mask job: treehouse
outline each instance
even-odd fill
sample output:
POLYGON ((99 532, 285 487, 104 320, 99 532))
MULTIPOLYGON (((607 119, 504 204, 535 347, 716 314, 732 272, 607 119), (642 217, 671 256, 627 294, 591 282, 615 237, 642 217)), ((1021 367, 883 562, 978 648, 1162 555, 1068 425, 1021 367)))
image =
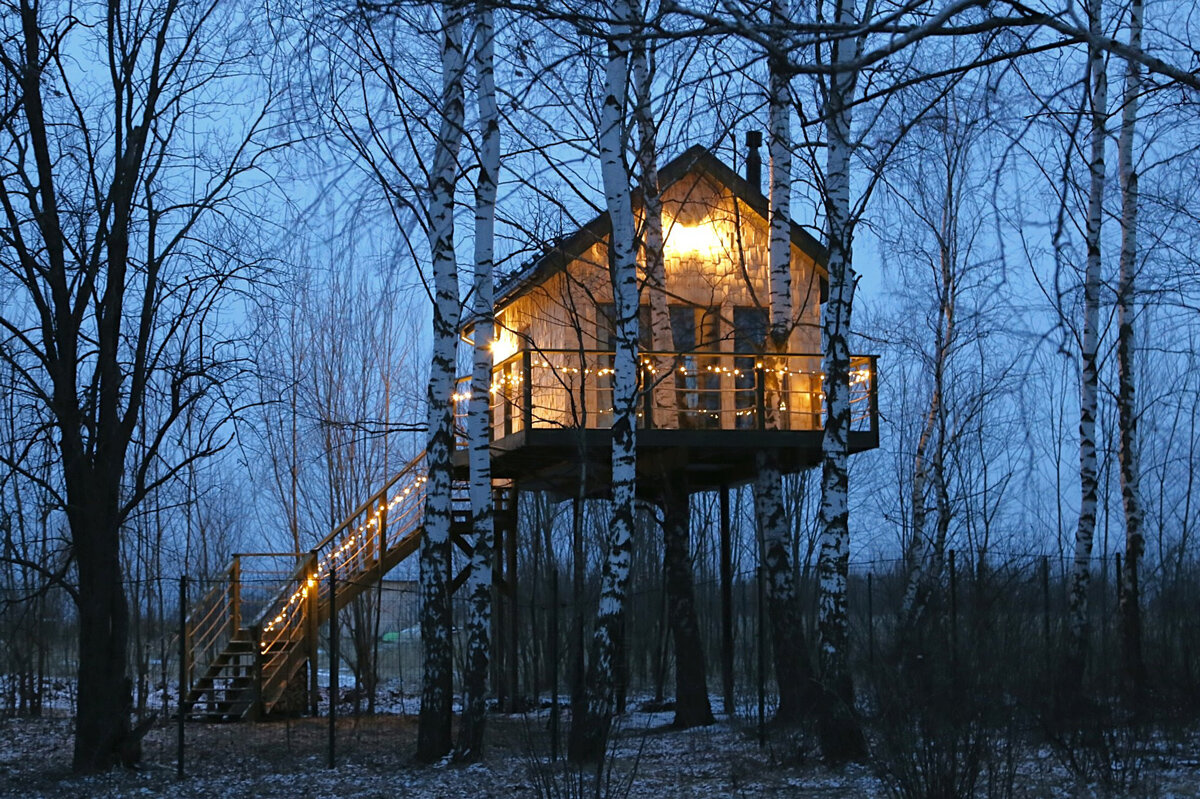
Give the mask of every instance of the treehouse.
MULTIPOLYGON (((786 353, 765 352, 769 299, 767 198, 761 193, 758 154, 752 151, 745 179, 697 145, 660 170, 664 236, 664 281, 646 281, 644 258, 639 255, 640 285, 639 345, 641 366, 637 436, 639 483, 647 485, 666 475, 684 472, 692 489, 718 488, 753 478, 756 451, 773 451, 785 472, 817 464, 823 435, 819 309, 827 291, 824 248, 798 224, 790 224, 792 324, 786 353)), ((610 223, 605 213, 562 239, 498 287, 491 412, 493 475, 518 480, 522 488, 575 492, 585 470, 590 492, 602 493, 609 482, 615 325, 607 249, 610 223)), ((852 453, 878 446, 875 357, 854 356, 851 367, 852 453)), ((464 379, 456 396, 463 413, 470 384, 464 379)), ((457 471, 466 473, 466 451, 457 452, 457 471)), ((640 199, 635 194, 635 213, 642 222, 640 199)))
MULTIPOLYGON (((786 352, 766 351, 769 288, 767 203, 753 156, 745 180, 698 146, 668 164, 660 172, 665 234, 664 280, 641 289, 641 368, 637 441, 640 490, 648 497, 669 478, 692 490, 726 488, 754 477, 756 452, 773 451, 785 472, 817 464, 823 435, 819 309, 825 294, 824 250, 805 230, 792 223, 790 276, 793 323, 786 352)), ((491 446, 497 516, 496 610, 495 691, 507 708, 516 708, 521 641, 517 597, 517 488, 576 495, 581 478, 590 494, 603 495, 609 484, 615 325, 607 259, 608 218, 602 215, 554 245, 500 287, 491 389, 491 446)), ((203 719, 236 719, 317 708, 318 629, 417 550, 424 533, 426 462, 422 452, 306 553, 241 553, 190 606, 180 638, 181 714, 203 719)), ((850 449, 858 451, 878 446, 875 357, 852 358, 850 449)), ((468 572, 470 514, 466 509, 467 451, 455 451, 451 539, 457 547, 450 591, 463 584, 468 572)), ((732 704, 731 550, 727 491, 722 491, 722 663, 728 707, 732 704)), ((464 412, 467 386, 461 382, 455 400, 464 412)))

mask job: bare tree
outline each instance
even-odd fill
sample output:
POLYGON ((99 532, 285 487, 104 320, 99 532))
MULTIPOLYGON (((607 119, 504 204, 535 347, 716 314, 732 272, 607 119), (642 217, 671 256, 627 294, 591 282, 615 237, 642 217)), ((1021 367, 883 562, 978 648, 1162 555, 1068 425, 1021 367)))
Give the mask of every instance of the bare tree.
POLYGON ((262 152, 263 97, 241 80, 246 65, 232 62, 233 10, 214 2, 167 0, 132 6, 119 2, 68 4, 21 1, 5 5, 2 59, 5 103, 1 146, 0 209, 3 213, 3 268, 17 291, 0 320, 6 335, 3 353, 20 376, 21 390, 46 410, 56 432, 59 463, 50 488, 65 511, 78 578, 80 624, 77 719, 73 765, 77 771, 101 770, 131 756, 127 651, 129 619, 120 544, 128 519, 152 491, 189 463, 221 449, 226 431, 211 426, 188 453, 168 448, 168 435, 189 408, 235 388, 239 368, 222 340, 202 339, 203 321, 248 274, 237 256, 237 213, 246 209, 242 180, 262 152), (167 405, 152 430, 140 428, 142 405, 154 393, 167 405), (94 51, 101 67, 84 75, 74 54, 94 51), (227 116, 230 96, 245 98, 240 121, 227 116), (225 232, 207 222, 224 207, 225 232), (220 137, 184 134, 227 126, 220 137), (150 469, 158 459, 169 459, 167 468, 150 469))

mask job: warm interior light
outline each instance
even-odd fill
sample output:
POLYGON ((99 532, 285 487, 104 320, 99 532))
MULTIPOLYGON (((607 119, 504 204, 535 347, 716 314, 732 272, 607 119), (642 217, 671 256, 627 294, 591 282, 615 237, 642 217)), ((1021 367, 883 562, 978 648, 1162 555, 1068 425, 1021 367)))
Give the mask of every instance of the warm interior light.
POLYGON ((516 336, 510 331, 504 328, 497 327, 496 336, 491 345, 491 349, 493 357, 493 363, 497 364, 508 358, 517 352, 518 348, 518 342, 516 336))
POLYGON ((687 257, 716 258, 722 249, 722 239, 713 225, 706 223, 692 226, 675 223, 669 228, 663 250, 668 256, 687 257))

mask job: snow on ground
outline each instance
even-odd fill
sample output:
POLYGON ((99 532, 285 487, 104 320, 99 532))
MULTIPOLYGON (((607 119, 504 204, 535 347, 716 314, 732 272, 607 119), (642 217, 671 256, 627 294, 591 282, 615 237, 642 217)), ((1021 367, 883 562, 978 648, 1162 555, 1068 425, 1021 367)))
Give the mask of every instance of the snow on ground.
MULTIPOLYGON (((69 775, 72 726, 69 718, 0 719, 0 797, 45 797, 55 799, 150 797, 263 797, 267 799, 370 799, 386 797, 516 797, 571 796, 566 784, 579 777, 569 766, 549 764, 548 708, 526 715, 489 715, 488 746, 481 762, 465 766, 447 762, 427 767, 411 761, 416 735, 415 714, 420 700, 393 687, 384 691, 377 716, 349 716, 350 703, 341 704, 337 730, 337 767, 327 768, 328 721, 326 717, 228 724, 187 723, 185 778, 175 779, 177 726, 171 721, 152 729, 145 740, 142 767, 87 778, 69 775)), ((771 730, 761 746, 753 720, 721 718, 712 726, 682 731, 670 728, 672 713, 634 710, 618 719, 602 796, 642 799, 679 799, 695 797, 808 797, 815 799, 887 797, 887 792, 871 766, 859 763, 832 771, 817 760, 811 742, 789 732, 771 730)), ((1098 788, 1075 784, 1049 749, 1027 746, 1018 770, 1016 797, 1103 797, 1098 788)), ((1200 796, 1200 769, 1193 737, 1162 759, 1146 765, 1152 776, 1145 789, 1128 795, 1179 799, 1200 796)), ((561 721, 565 732, 570 715, 564 710, 561 721)))

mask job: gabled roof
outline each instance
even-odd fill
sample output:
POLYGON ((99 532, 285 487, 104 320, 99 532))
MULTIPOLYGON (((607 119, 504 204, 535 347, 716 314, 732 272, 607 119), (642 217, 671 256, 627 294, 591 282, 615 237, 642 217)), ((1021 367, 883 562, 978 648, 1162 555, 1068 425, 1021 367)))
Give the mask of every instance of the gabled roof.
MULTIPOLYGON (((578 230, 555 241, 541 254, 525 266, 501 281, 496 294, 496 306, 504 305, 545 280, 585 253, 592 245, 603 242, 609 235, 611 228, 608 213, 601 213, 578 230)), ((752 185, 703 146, 695 145, 659 169, 659 193, 665 193, 670 186, 692 173, 706 175, 726 188, 765 220, 769 218, 769 201, 760 188, 752 185)), ((793 221, 791 225, 791 243, 814 260, 820 273, 820 301, 827 299, 828 283, 825 267, 827 260, 827 249, 802 227, 793 221)), ((641 192, 634 191, 635 199, 641 192)))

